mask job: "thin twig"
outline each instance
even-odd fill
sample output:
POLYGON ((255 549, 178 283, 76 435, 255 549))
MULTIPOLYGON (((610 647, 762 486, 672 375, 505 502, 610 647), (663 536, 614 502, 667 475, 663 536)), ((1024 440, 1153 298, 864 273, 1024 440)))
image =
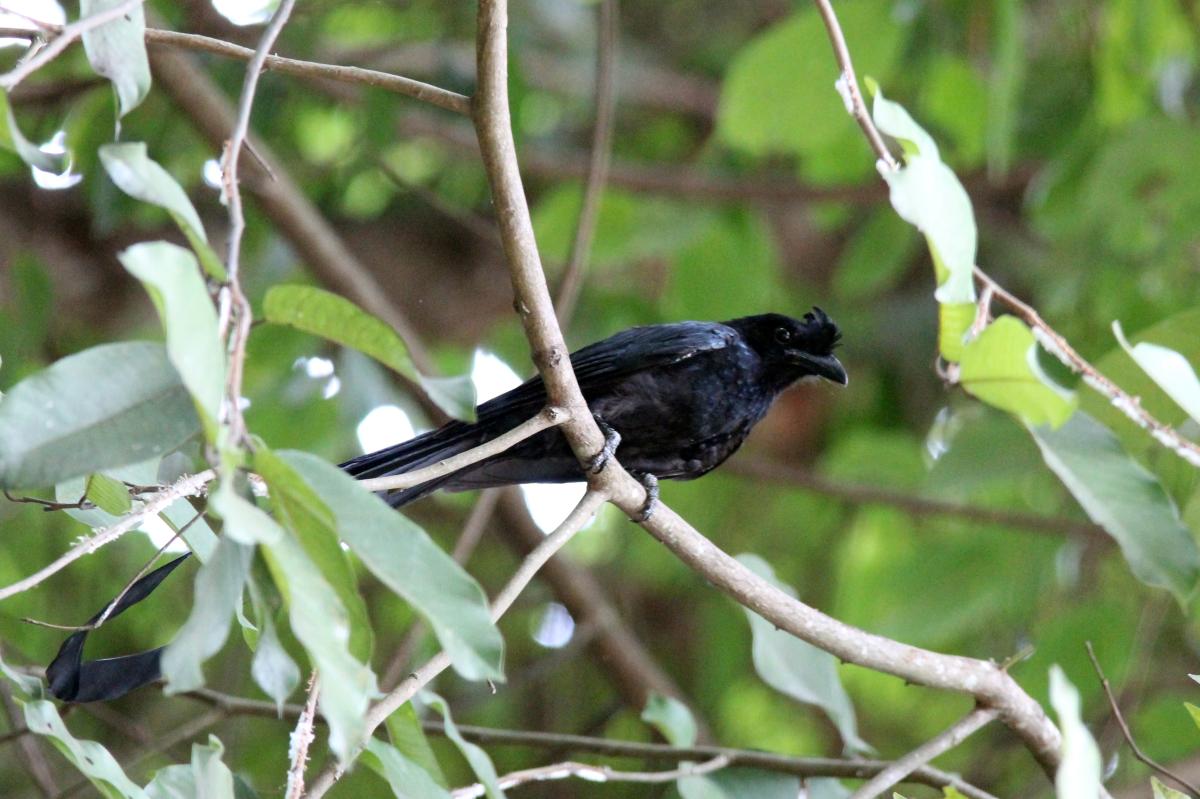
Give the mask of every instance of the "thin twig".
POLYGON ((733 458, 726 467, 728 471, 748 477, 796 487, 839 499, 852 504, 880 504, 892 506, 916 516, 946 516, 989 525, 1001 525, 1049 535, 1070 535, 1106 547, 1112 545, 1114 540, 1097 525, 1079 520, 955 503, 872 486, 829 480, 809 470, 787 464, 752 458, 733 458))
POLYGON ((313 671, 308 682, 307 691, 308 698, 298 719, 297 724, 291 735, 289 748, 290 764, 285 795, 286 799, 302 799, 304 792, 304 775, 308 760, 308 749, 315 737, 314 728, 318 700, 320 692, 320 686, 317 672, 313 671))
POLYGON ((501 454, 513 446, 548 428, 563 424, 569 419, 569 415, 560 408, 549 406, 515 428, 475 448, 440 461, 428 467, 400 474, 361 480, 359 484, 371 491, 385 491, 409 488, 458 471, 493 456, 501 454))
MULTIPOLYGON (((464 738, 479 744, 590 753, 610 757, 635 758, 656 762, 698 761, 723 756, 729 758, 730 764, 807 777, 869 778, 890 765, 890 761, 858 759, 851 760, 813 757, 797 757, 759 750, 699 745, 679 748, 668 744, 635 742, 569 734, 458 725, 458 729, 464 738)), ((232 696, 205 687, 184 695, 218 707, 231 715, 247 715, 278 718, 278 711, 275 702, 232 696)), ((912 771, 904 780, 937 788, 952 787, 971 799, 994 799, 988 793, 954 775, 929 766, 923 766, 912 771)), ((422 727, 427 734, 445 735, 445 725, 438 721, 422 721, 422 727)), ((296 718, 304 707, 293 703, 284 705, 283 714, 296 718)))
POLYGON ((211 469, 200 473, 183 477, 169 487, 146 499, 141 507, 123 517, 111 526, 102 529, 87 538, 50 564, 32 575, 0 589, 0 601, 34 587, 83 556, 93 552, 138 526, 145 518, 155 515, 168 507, 178 499, 199 494, 214 475, 211 469))
MULTIPOLYGON (((699 764, 686 763, 677 768, 665 771, 645 772, 621 771, 608 766, 569 761, 509 773, 500 777, 498 781, 499 788, 503 790, 535 782, 579 778, 590 782, 658 784, 673 782, 682 778, 700 776, 725 768, 731 762, 728 757, 721 755, 699 764)), ((451 791, 452 799, 474 799, 485 795, 486 789, 481 783, 451 791)))
POLYGON ((43 510, 48 512, 73 509, 88 510, 95 508, 94 504, 87 499, 86 494, 74 502, 57 502, 29 496, 15 496, 5 488, 2 492, 4 497, 10 502, 20 504, 33 504, 43 508, 43 510))
MULTIPOLYGON (((540 568, 578 532, 607 500, 606 494, 589 490, 562 523, 535 549, 523 560, 514 574, 491 602, 490 613, 493 621, 498 621, 532 580, 540 568)), ((426 685, 450 665, 450 656, 443 650, 428 661, 368 710, 366 715, 364 736, 368 737, 394 712, 409 701, 426 685)), ((318 776, 309 791, 308 799, 320 799, 341 775, 338 763, 331 763, 318 776)))
POLYGON ((1148 431, 1155 440, 1194 466, 1200 467, 1200 445, 1185 438, 1173 428, 1157 419, 1142 406, 1139 399, 1126 392, 1080 355, 1065 338, 1043 320, 1038 311, 1002 287, 979 267, 975 267, 975 276, 987 287, 993 290, 997 297, 1016 312, 1033 328, 1035 335, 1044 348, 1074 372, 1081 375, 1084 383, 1108 399, 1112 405, 1138 426, 1148 431))
POLYGON ((1137 759, 1154 771, 1176 783, 1186 790, 1194 797, 1200 798, 1200 788, 1185 779, 1146 755, 1136 742, 1113 693, 1109 682, 1096 656, 1091 641, 1085 642, 1087 652, 1101 684, 1115 719, 1119 726, 1126 742, 1137 759))
POLYGON ((229 335, 228 348, 231 356, 228 368, 226 417, 230 439, 236 445, 241 444, 247 433, 241 406, 241 390, 246 346, 252 321, 252 308, 240 285, 240 247, 245 225, 238 179, 238 168, 241 151, 248 136, 256 89, 266 58, 291 14, 296 0, 282 0, 270 20, 247 67, 235 122, 223 157, 223 183, 230 221, 228 252, 226 262, 228 277, 222 292, 221 306, 231 305, 233 309, 233 330, 229 335))
POLYGON ((873 799, 903 780, 916 769, 929 763, 940 755, 962 743, 965 739, 997 717, 997 712, 992 708, 977 708, 941 733, 897 760, 861 786, 851 795, 850 799, 873 799))
POLYGON ((557 298, 556 307, 560 327, 568 329, 580 293, 597 224, 611 159, 612 139, 616 106, 615 73, 619 42, 619 0, 602 0, 598 3, 595 90, 595 118, 589 163, 580 212, 567 264, 557 298))
POLYGON ((814 0, 816 6, 826 27, 836 60, 841 71, 837 87, 847 105, 847 109, 863 131, 872 149, 878 158, 882 167, 890 171, 898 169, 899 164, 888 149, 879 131, 875 126, 867 109, 857 80, 851 57, 845 38, 830 0, 814 0))
POLYGON ((141 6, 144 0, 127 0, 127 2, 94 14, 62 27, 58 34, 31 58, 21 63, 9 72, 0 77, 0 89, 10 91, 24 79, 60 55, 67 47, 84 34, 126 15, 131 11, 141 6))

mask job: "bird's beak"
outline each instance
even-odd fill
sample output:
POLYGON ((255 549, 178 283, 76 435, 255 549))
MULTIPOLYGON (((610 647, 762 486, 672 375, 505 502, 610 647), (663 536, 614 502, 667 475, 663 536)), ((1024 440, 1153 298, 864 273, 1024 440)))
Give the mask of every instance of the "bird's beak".
POLYGON ((816 356, 800 353, 797 359, 808 368, 813 374, 843 386, 848 385, 848 376, 844 367, 837 358, 832 355, 822 356, 816 356))

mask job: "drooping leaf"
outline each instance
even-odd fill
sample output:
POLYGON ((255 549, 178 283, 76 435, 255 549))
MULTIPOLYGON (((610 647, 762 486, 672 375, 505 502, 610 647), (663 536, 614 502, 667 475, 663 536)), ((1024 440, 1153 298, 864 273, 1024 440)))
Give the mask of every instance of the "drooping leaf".
MULTIPOLYGON (((753 659, 756 672, 770 686, 798 701, 817 706, 827 715, 837 728, 847 750, 860 753, 873 751, 858 735, 854 709, 838 675, 836 659, 831 655, 777 628, 756 613, 746 610, 753 636, 753 659)), ((777 579, 771 566, 764 559, 752 554, 738 555, 739 562, 790 595, 797 596, 793 588, 777 579)))
POLYGON ((404 705, 388 716, 385 722, 391 744, 406 758, 420 767, 429 774, 438 785, 447 787, 448 783, 426 736, 415 708, 411 702, 404 705))
MULTIPOLYGON (((84 32, 82 38, 87 57, 95 71, 112 82, 118 98, 119 115, 123 117, 139 105, 150 91, 151 77, 145 43, 145 11, 139 4, 114 20, 84 32)), ((120 6, 123 0, 80 0, 80 12, 83 19, 120 6)))
POLYGON ((1081 705, 1078 691, 1056 664, 1050 668, 1050 700, 1058 717, 1062 736, 1062 757, 1055 779, 1058 799, 1090 799, 1100 795, 1102 767, 1099 750, 1091 734, 1081 719, 1081 705))
POLYGON ((251 674, 255 682, 268 696, 274 700, 280 713, 287 698, 295 691, 301 676, 299 667, 283 647, 269 614, 264 614, 260 621, 260 629, 251 665, 251 674))
POLYGON ((450 793, 440 786, 426 770, 403 754, 396 748, 376 738, 371 738, 361 757, 365 765, 385 779, 397 799, 449 799, 450 793))
POLYGON ((964 347, 961 356, 960 380, 964 388, 978 398, 994 406, 1013 413, 1030 425, 1048 424, 1055 428, 1062 425, 1075 410, 1077 403, 1074 393, 1055 384, 1039 367, 1037 361, 1037 345, 1032 331, 1019 319, 1006 315, 998 318, 964 347))
POLYGON ((193 744, 190 764, 169 766, 156 772, 154 779, 146 787, 146 793, 149 799, 217 799, 235 799, 237 794, 235 777, 223 761, 224 747, 216 737, 210 735, 208 745, 193 744))
POLYGON ((30 141, 21 133, 5 92, 0 92, 0 147, 14 152, 29 166, 55 174, 61 173, 66 168, 66 156, 45 152, 30 141))
POLYGON ((311 563, 319 569, 326 582, 335 592, 349 615, 350 627, 350 653, 361 661, 368 662, 373 645, 373 635, 365 603, 358 589, 356 577, 348 557, 340 545, 338 520, 331 509, 333 505, 323 500, 294 468, 277 453, 261 448, 255 453, 255 469, 267 483, 270 491, 273 514, 290 532, 306 553, 311 563))
POLYGON ((299 285, 279 285, 269 289, 264 301, 264 313, 269 322, 288 325, 357 350, 372 357, 413 381, 422 385, 435 403, 449 415, 462 414, 470 405, 470 414, 458 418, 473 419, 474 404, 462 402, 461 387, 455 384, 453 392, 446 393, 444 385, 435 379, 431 381, 418 372, 412 361, 406 344, 390 326, 341 296, 315 287, 299 285))
POLYGON ((1072 494, 1091 519, 1116 539, 1135 576, 1145 583, 1170 590, 1182 604, 1191 595, 1200 577, 1200 555, 1189 530, 1183 525, 1176 507, 1158 480, 1123 450, 1113 433, 1083 412, 1077 412, 1057 431, 1044 426, 1030 428, 1046 462, 1072 494))
POLYGON ((678 747, 689 747, 695 744, 697 735, 696 724, 691 712, 684 703, 675 698, 652 692, 648 698, 641 715, 641 720, 656 728, 671 745, 678 747))
POLYGON ((1124 335, 1119 322, 1113 322, 1113 331, 1121 346, 1137 363, 1152 380, 1194 420, 1200 423, 1200 382, 1193 367, 1183 355, 1170 348, 1147 342, 1130 345, 1124 335))
POLYGON ((904 152, 905 165, 896 171, 886 170, 882 174, 889 186, 891 204, 900 216, 915 226, 926 236, 934 263, 938 286, 935 296, 940 303, 973 303, 975 299, 973 276, 977 241, 977 232, 970 199, 953 171, 942 162, 935 142, 901 105, 886 99, 876 86, 872 116, 880 130, 901 142, 904 152))
POLYGON ((224 267, 208 243, 202 222, 189 198, 177 181, 160 165, 148 156, 145 143, 141 142, 105 144, 98 151, 101 162, 112 181, 124 192, 137 199, 162 207, 169 213, 189 242, 207 273, 217 281, 225 278, 224 267))
POLYGON ((118 255, 127 270, 144 284, 154 300, 166 331, 167 352, 193 397, 209 434, 210 441, 215 441, 216 424, 225 387, 225 356, 219 340, 217 314, 200 274, 195 257, 187 250, 164 241, 135 244, 118 255))
POLYGON ((25 724, 32 733, 48 738, 76 769, 86 777, 101 795, 110 799, 145 799, 146 793, 128 778, 115 758, 105 747, 94 741, 75 738, 64 724, 55 705, 47 700, 24 701, 25 724))
POLYGON ((296 470, 336 516, 337 534, 361 559, 364 565, 426 618, 460 674, 469 679, 502 680, 503 639, 491 619, 483 589, 419 527, 362 488, 357 482, 324 460, 304 452, 282 451, 278 456, 296 470))
POLYGON ((202 566, 195 577, 193 605, 187 620, 174 639, 163 652, 161 662, 162 674, 166 680, 165 693, 172 694, 196 690, 204 685, 203 663, 218 652, 226 641, 235 609, 240 604, 254 549, 227 536, 222 536, 210 561, 202 566))
POLYGON ((47 486, 108 468, 138 462, 173 449, 200 428, 190 397, 161 345, 147 342, 129 342, 98 346, 63 359, 17 384, 0 403, 0 485, 7 487, 47 486))
POLYGON ((442 697, 427 691, 422 693, 425 702, 443 717, 447 736, 455 745, 467 761, 476 777, 484 787, 487 799, 505 799, 505 795, 499 786, 499 778, 491 759, 483 749, 475 744, 465 740, 453 721, 448 705, 442 697))

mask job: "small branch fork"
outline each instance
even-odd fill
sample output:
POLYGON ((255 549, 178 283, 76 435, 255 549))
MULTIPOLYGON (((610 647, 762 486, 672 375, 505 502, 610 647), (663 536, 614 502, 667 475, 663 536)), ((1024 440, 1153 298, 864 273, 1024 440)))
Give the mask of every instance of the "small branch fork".
MULTIPOLYGON (((88 32, 122 17, 143 4, 144 0, 127 0, 127 2, 79 20, 63 27, 51 27, 39 22, 38 26, 44 31, 54 31, 57 35, 29 58, 4 75, 0 75, 0 90, 10 91, 29 75, 43 67, 62 53, 68 46, 88 32)), ((34 32, 26 30, 23 35, 29 35, 34 32)))
POLYGON ((1159 763, 1145 754, 1136 742, 1113 693, 1109 682, 1096 656, 1091 641, 1085 643, 1087 652, 1107 699, 1114 717, 1118 724, 1125 740, 1136 758, 1151 769, 1187 790, 1195 799, 1200 799, 1200 788, 1159 763))

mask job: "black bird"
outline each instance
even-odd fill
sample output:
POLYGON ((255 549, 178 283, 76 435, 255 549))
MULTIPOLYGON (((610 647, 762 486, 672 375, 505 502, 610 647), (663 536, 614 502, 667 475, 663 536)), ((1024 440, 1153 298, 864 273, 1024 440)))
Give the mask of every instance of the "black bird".
MULTIPOLYGON (((737 450, 780 393, 801 378, 816 377, 846 385, 847 373, 832 352, 841 337, 836 324, 817 307, 800 320, 774 313, 740 318, 721 323, 692 321, 631 328, 572 353, 571 360, 583 394, 607 438, 605 450, 585 466, 576 459, 559 429, 547 429, 500 454, 451 474, 384 496, 396 508, 440 489, 456 491, 522 483, 583 481, 587 470, 598 472, 620 444, 620 463, 644 482, 650 495, 644 517, 652 510, 657 479, 694 479, 714 469, 737 450)), ((479 406, 475 423, 456 421, 396 445, 351 459, 340 466, 350 474, 362 479, 407 473, 469 450, 519 425, 543 408, 548 401, 540 376, 479 406)))

